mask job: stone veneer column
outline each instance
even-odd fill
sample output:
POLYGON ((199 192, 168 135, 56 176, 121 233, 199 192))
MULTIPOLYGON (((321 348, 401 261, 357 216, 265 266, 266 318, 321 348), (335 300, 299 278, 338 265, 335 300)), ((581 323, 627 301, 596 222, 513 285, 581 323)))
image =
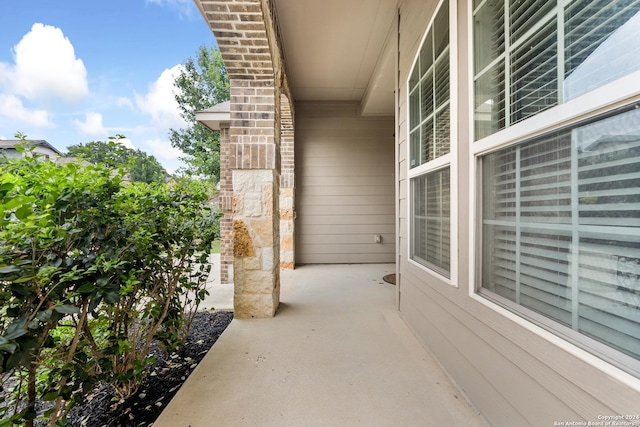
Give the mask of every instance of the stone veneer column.
POLYGON ((235 212, 233 223, 235 264, 234 265, 234 316, 240 318, 261 318, 274 316, 278 306, 280 289, 279 276, 279 245, 277 239, 278 218, 277 214, 278 200, 277 171, 265 169, 249 170, 233 170, 233 183, 235 212))
POLYGON ((231 80, 231 93, 230 166, 232 170, 233 194, 234 286, 234 315, 239 318, 262 317, 273 317, 279 305, 280 283, 279 258, 280 251, 279 228, 279 172, 280 166, 278 109, 279 99, 276 95, 273 79, 257 80, 231 80))

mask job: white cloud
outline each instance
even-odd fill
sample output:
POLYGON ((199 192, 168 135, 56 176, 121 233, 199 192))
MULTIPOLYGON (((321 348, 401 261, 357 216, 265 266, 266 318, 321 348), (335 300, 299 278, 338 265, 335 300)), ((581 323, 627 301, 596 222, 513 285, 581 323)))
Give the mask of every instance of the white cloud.
POLYGON ((20 99, 14 95, 2 94, 0 92, 0 114, 14 120, 32 125, 34 126, 43 127, 51 125, 48 112, 46 110, 36 109, 31 110, 25 107, 20 99))
POLYGON ((134 110, 134 106, 132 101, 129 98, 125 97, 121 97, 116 101, 116 105, 119 107, 127 107, 132 110, 134 110))
POLYGON ((148 3, 155 4, 161 7, 166 7, 178 10, 180 16, 185 16, 191 18, 193 17, 196 10, 193 0, 146 0, 147 5, 148 3))
POLYGON ((152 155, 160 161, 177 161, 179 158, 184 156, 184 153, 180 150, 176 148, 171 145, 170 141, 166 140, 158 139, 153 139, 149 140, 145 140, 143 144, 150 149, 152 155))
POLYGON ((115 141, 118 143, 119 143, 127 148, 131 149, 135 149, 135 147, 130 139, 125 137, 126 138, 120 138, 115 141))
POLYGON ((13 71, 10 65, 6 63, 0 62, 0 88, 7 87, 11 86, 11 81, 13 73, 13 71))
POLYGON ((157 80, 150 85, 148 94, 141 96, 136 93, 136 104, 143 112, 151 116, 155 124, 160 128, 164 129, 185 127, 187 123, 180 117, 178 105, 175 99, 175 94, 178 90, 174 83, 176 77, 182 69, 182 65, 177 65, 169 69, 164 70, 157 80))
POLYGON ((75 119, 71 122, 81 133, 86 135, 98 137, 102 137, 106 136, 107 132, 103 124, 103 118, 101 113, 90 112, 85 114, 85 122, 75 119))
POLYGON ((65 37, 61 29, 51 26, 36 23, 14 48, 15 65, 5 64, 0 63, 0 85, 4 86, 5 90, 33 101, 61 100, 66 103, 76 103, 89 94, 86 69, 82 60, 76 58, 74 48, 69 39, 65 37))

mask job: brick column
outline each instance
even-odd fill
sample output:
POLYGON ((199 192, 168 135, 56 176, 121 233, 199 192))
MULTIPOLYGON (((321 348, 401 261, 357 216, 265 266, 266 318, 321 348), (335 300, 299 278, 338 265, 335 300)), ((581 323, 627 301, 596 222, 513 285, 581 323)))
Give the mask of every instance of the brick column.
POLYGON ((281 166, 280 189, 280 240, 281 244, 280 253, 280 267, 284 269, 293 269, 295 266, 295 194, 295 170, 294 147, 294 131, 293 110, 289 99, 283 94, 281 98, 280 110, 281 114, 281 166))
POLYGON ((232 172, 229 166, 230 162, 230 154, 231 150, 230 143, 229 127, 221 127, 220 132, 220 203, 222 214, 220 221, 220 283, 229 283, 232 278, 233 265, 234 261, 233 246, 233 213, 232 196, 233 192, 232 183, 232 172))
MULTIPOLYGON (((232 173, 232 216, 234 267, 234 304, 236 317, 266 317, 275 315, 279 301, 280 279, 280 144, 281 132, 292 139, 292 119, 281 129, 280 114, 292 118, 290 102, 282 113, 280 94, 289 92, 279 28, 274 1, 266 0, 194 0, 216 37, 230 80, 231 92, 228 168, 232 173)), ((284 225, 293 240, 293 179, 287 175, 282 199, 285 206, 284 214, 290 219, 284 225)), ((286 263, 293 265, 293 245, 287 244, 286 263)))
POLYGON ((230 166, 232 170, 233 192, 234 284, 234 315, 239 318, 262 317, 273 317, 279 304, 280 282, 279 259, 280 248, 279 233, 279 133, 277 109, 279 104, 273 79, 257 80, 231 80, 231 93, 230 166))

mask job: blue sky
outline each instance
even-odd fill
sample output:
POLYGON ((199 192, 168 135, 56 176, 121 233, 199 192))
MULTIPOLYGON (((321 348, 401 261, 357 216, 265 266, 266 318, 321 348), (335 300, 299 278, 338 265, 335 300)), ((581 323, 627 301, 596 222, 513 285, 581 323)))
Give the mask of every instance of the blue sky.
POLYGON ((17 131, 23 132, 31 139, 45 139, 61 151, 65 151, 68 145, 106 139, 116 134, 127 136, 125 144, 153 155, 170 171, 178 169, 180 152, 171 146, 168 137, 168 129, 184 127, 173 96, 173 79, 186 57, 195 57, 200 45, 214 46, 215 39, 192 0, 112 0, 99 2, 91 0, 0 0, 0 139, 12 139, 17 131))

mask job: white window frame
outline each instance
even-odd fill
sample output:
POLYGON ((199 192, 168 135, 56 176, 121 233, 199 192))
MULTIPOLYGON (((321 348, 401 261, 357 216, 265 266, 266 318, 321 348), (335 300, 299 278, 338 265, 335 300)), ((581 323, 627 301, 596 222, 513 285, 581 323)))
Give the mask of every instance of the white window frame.
POLYGON ((435 8, 418 46, 405 83, 406 103, 406 158, 408 198, 407 209, 408 236, 406 246, 409 264, 453 287, 458 287, 458 163, 458 126, 458 85, 454 83, 458 74, 457 54, 458 50, 457 2, 453 0, 440 0, 435 8), (411 168, 411 150, 410 133, 411 129, 410 116, 410 83, 411 75, 420 55, 421 50, 429 31, 433 25, 437 14, 444 2, 448 2, 449 8, 449 73, 450 145, 449 153, 424 164, 411 168), (412 259, 411 255, 413 242, 413 214, 414 204, 412 180, 420 176, 446 168, 450 169, 450 269, 448 277, 412 259))
POLYGON ((584 335, 578 333, 556 322, 523 307, 519 310, 512 310, 479 293, 482 286, 480 276, 481 268, 478 257, 481 253, 482 231, 481 225, 482 215, 480 164, 483 156, 558 129, 640 101, 640 71, 636 71, 584 94, 559 104, 500 130, 475 142, 475 114, 474 103, 475 99, 474 80, 473 0, 468 0, 467 29, 468 61, 470 69, 468 76, 469 92, 467 113, 470 125, 469 176, 470 195, 469 204, 472 213, 467 220, 470 232, 469 247, 469 297, 580 359, 626 384, 635 387, 640 387, 640 380, 636 366, 640 365, 637 360, 584 335), (628 368, 623 369, 617 365, 622 365, 628 368))

